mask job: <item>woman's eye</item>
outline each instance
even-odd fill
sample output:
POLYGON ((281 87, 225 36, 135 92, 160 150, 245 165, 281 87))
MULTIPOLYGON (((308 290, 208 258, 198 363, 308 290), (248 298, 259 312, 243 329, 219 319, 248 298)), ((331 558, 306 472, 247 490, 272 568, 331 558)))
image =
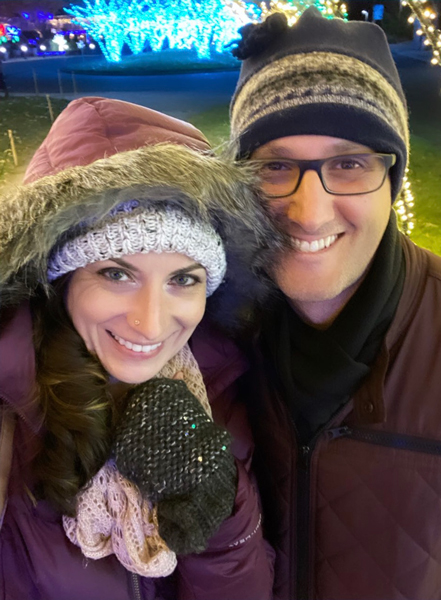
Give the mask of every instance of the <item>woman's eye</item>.
POLYGON ((194 275, 183 274, 179 274, 175 276, 171 280, 174 285, 176 285, 182 287, 189 287, 201 282, 200 278, 194 275))
POLYGON ((123 282, 131 280, 127 273, 123 270, 115 268, 106 268, 99 271, 98 270, 98 274, 113 282, 123 282))

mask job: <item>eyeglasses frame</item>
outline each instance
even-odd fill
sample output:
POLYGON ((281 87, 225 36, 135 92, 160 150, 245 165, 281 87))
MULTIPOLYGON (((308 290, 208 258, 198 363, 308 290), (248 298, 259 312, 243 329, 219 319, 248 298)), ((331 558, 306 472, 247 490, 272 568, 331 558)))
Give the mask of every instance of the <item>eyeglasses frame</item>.
POLYGON ((250 159, 249 161, 252 165, 261 163, 276 162, 279 160, 284 162, 293 163, 299 167, 299 177, 294 190, 287 194, 274 196, 264 192, 268 198, 285 198, 294 194, 299 188, 305 173, 310 170, 315 171, 317 174, 325 191, 330 194, 336 196, 355 196, 362 195, 374 192, 381 188, 385 181, 390 169, 396 164, 396 155, 392 153, 391 154, 383 153, 355 153, 353 154, 341 155, 329 157, 323 159, 307 160, 300 160, 280 157, 276 157, 263 159, 250 159), (374 189, 367 192, 344 193, 340 192, 334 192, 328 189, 324 182, 321 170, 324 163, 329 160, 343 158, 347 158, 352 156, 377 156, 383 159, 385 166, 384 176, 380 184, 374 189))

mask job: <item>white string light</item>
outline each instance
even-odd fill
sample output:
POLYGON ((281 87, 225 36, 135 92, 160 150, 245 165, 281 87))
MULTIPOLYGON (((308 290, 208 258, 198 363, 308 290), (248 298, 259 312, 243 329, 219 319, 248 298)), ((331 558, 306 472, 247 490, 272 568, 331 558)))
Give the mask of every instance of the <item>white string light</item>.
POLYGON ((285 14, 290 26, 297 22, 303 12, 312 5, 318 8, 323 15, 328 18, 338 17, 347 20, 347 8, 344 2, 340 0, 270 0, 269 6, 264 1, 260 5, 262 12, 260 20, 263 20, 270 15, 277 12, 285 14))
POLYGON ((408 6, 412 12, 408 19, 409 23, 413 24, 417 18, 420 24, 420 28, 416 31, 416 35, 421 36, 425 35, 424 46, 431 46, 433 55, 431 60, 431 64, 441 66, 441 30, 436 28, 433 23, 437 17, 436 11, 431 6, 428 0, 402 0, 401 2, 402 6, 408 6))

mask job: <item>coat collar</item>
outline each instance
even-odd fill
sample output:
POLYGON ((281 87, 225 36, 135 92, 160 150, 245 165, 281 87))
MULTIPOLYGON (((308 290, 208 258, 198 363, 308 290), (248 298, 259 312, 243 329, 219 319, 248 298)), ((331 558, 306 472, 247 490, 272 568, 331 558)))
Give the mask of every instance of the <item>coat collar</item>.
POLYGON ((387 409, 384 398, 384 384, 389 365, 394 356, 396 345, 414 318, 419 306, 428 270, 428 254, 420 249, 403 234, 402 241, 406 271, 403 291, 394 318, 385 338, 383 345, 371 370, 370 374, 354 395, 353 400, 354 417, 357 424, 362 425, 385 423, 387 416, 387 409))

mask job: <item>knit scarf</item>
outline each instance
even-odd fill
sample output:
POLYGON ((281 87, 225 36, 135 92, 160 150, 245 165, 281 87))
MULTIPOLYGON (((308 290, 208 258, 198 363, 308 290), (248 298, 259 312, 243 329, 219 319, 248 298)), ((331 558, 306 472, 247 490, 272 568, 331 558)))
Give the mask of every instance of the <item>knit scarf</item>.
POLYGON ((405 263, 394 211, 391 211, 391 217, 368 273, 356 292, 329 328, 325 330, 319 330, 305 323, 288 303, 284 296, 280 296, 263 317, 262 334, 264 353, 269 369, 275 377, 275 383, 288 405, 302 442, 308 442, 313 436, 349 398, 368 374, 397 308, 403 287, 405 272, 405 263))
MULTIPOLYGON (((65 532, 70 541, 80 547, 84 556, 93 559, 99 559, 114 553, 119 561, 127 570, 145 577, 163 577, 171 574, 177 565, 176 554, 169 549, 163 539, 159 536, 156 509, 147 498, 143 497, 136 485, 122 476, 118 471, 114 461, 108 460, 84 489, 76 496, 77 508, 75 517, 63 516, 63 524, 65 532)), ((156 376, 172 379, 178 371, 183 373, 183 378, 189 389, 198 399, 210 418, 211 410, 202 376, 197 363, 187 344, 161 370, 156 376)))

